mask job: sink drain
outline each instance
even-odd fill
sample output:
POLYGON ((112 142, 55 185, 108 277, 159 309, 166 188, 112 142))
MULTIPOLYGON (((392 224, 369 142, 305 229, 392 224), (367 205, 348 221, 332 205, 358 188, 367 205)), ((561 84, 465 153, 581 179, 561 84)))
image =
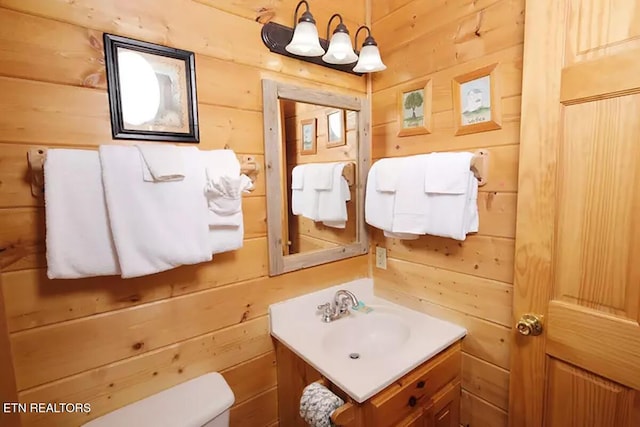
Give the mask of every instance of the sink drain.
POLYGON ((349 358, 355 360, 360 358, 360 354, 358 353, 350 353, 349 356, 349 358))

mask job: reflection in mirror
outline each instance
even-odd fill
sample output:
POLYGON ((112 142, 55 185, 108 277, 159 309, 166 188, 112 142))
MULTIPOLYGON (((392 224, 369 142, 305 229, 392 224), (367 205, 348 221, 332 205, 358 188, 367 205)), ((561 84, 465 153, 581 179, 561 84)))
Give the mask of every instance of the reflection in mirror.
POLYGON ((283 229, 283 241, 288 243, 282 247, 285 255, 305 253, 357 243, 357 178, 353 172, 358 158, 358 112, 287 100, 280 100, 281 115, 284 121, 283 136, 286 171, 286 204, 287 220, 283 229), (299 201, 307 195, 300 190, 293 190, 292 176, 294 168, 303 165, 307 166, 305 175, 307 184, 309 180, 309 165, 324 165, 336 163, 348 165, 339 179, 346 209, 347 222, 323 221, 308 210, 308 206, 301 210, 299 201), (348 182, 345 176, 352 181, 348 182))
POLYGON ((262 80, 267 199, 267 218, 269 253, 269 275, 274 276, 301 269, 362 255, 368 253, 368 241, 364 219, 364 185, 370 162, 370 106, 365 96, 348 95, 298 86, 271 80, 262 80), (306 193, 316 202, 301 204, 306 209, 310 206, 309 215, 304 215, 298 197, 310 188, 323 192, 322 200, 314 193, 306 193), (325 203, 328 187, 332 190, 329 202, 325 203), (314 184, 307 186, 307 178, 315 180, 314 184))

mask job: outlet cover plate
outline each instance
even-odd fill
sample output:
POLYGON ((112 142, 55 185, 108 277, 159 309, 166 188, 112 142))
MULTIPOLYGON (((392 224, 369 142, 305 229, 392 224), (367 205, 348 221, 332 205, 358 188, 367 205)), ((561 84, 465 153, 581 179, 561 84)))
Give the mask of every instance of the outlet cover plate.
POLYGON ((387 252, 386 248, 377 246, 376 249, 376 267, 382 269, 386 270, 387 268, 387 252))

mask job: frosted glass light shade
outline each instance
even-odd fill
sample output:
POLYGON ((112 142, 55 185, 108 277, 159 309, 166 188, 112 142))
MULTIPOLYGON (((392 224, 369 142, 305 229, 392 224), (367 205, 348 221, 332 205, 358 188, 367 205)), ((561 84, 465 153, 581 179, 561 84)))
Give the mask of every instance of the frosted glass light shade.
POLYGON ((322 58, 324 62, 331 64, 348 64, 356 62, 358 58, 353 49, 350 38, 348 33, 342 32, 335 32, 332 37, 327 52, 322 58))
POLYGON ((364 45, 361 51, 358 62, 353 69, 354 72, 363 73, 369 73, 381 71, 385 70, 387 68, 384 64, 381 59, 379 50, 376 45, 364 45))
POLYGON ((299 22, 295 28, 293 37, 290 43, 285 48, 288 52, 296 55, 308 57, 317 57, 325 54, 324 50, 320 45, 318 33, 316 26, 310 22, 299 22))
POLYGON ((149 62, 140 54, 135 52, 118 50, 118 65, 120 81, 120 91, 122 110, 122 114, 124 123, 136 126, 141 125, 155 118, 157 114, 160 104, 160 89, 158 80, 153 68, 149 62))

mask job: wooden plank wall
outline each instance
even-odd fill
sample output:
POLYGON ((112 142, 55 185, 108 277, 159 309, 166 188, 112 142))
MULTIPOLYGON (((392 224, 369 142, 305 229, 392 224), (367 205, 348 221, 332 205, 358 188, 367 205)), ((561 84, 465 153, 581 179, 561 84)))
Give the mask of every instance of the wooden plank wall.
MULTIPOLYGON (((336 110, 328 107, 289 101, 284 101, 285 121, 285 135, 287 150, 288 189, 291 188, 290 178, 292 169, 298 164, 349 161, 357 163, 358 146, 357 111, 345 111, 345 124, 346 144, 338 147, 327 147, 327 114, 336 110), (301 121, 316 118, 316 154, 301 155, 301 121)), ((347 226, 343 229, 333 228, 300 216, 293 215, 289 208, 289 237, 291 253, 300 253, 354 243, 357 238, 357 231, 355 193, 355 186, 350 186, 352 202, 347 203, 348 217, 347 226)), ((289 199, 292 194, 287 191, 289 199)))
POLYGON ((433 237, 423 237, 416 241, 405 242, 384 238, 381 232, 372 230, 373 244, 388 248, 388 270, 372 268, 377 293, 408 306, 465 326, 469 331, 463 345, 463 391, 461 407, 461 423, 470 427, 501 427, 507 425, 509 370, 515 225, 524 13, 524 0, 393 0, 373 0, 373 32, 388 69, 373 76, 373 158, 410 155, 435 151, 470 150, 487 147, 491 154, 489 181, 479 193, 480 231, 463 242, 433 237), (502 130, 454 137, 453 123, 452 78, 494 63, 498 63, 498 74, 502 100, 502 130), (397 137, 396 106, 398 92, 405 83, 418 82, 426 78, 433 78, 433 133, 429 135, 397 137))
MULTIPOLYGON (((368 274, 367 257, 359 257, 274 278, 267 278, 266 204, 264 179, 259 179, 256 191, 244 199, 246 239, 242 250, 217 256, 212 263, 185 267, 149 277, 124 281, 114 277, 50 281, 45 276, 43 203, 30 195, 25 153, 30 146, 95 148, 99 144, 112 143, 104 67, 102 32, 110 32, 196 52, 197 83, 201 130, 201 150, 228 147, 263 161, 261 78, 270 78, 359 96, 366 92, 365 79, 271 54, 260 39, 261 22, 271 19, 291 25, 295 0, 135 0, 49 0, 0 0, 0 254, 1 282, 4 305, 0 334, 7 327, 20 402, 91 402, 92 411, 89 417, 78 414, 23 414, 23 426, 72 426, 204 373, 221 370, 235 392, 236 403, 232 411, 232 426, 256 426, 277 424, 275 357, 268 329, 267 307, 270 303, 368 274)), ((351 29, 365 22, 365 1, 347 2, 335 0, 313 3, 313 12, 318 22, 326 22, 333 11, 341 11, 351 29)), ((11 370, 10 364, 2 363, 2 398, 16 391, 6 390, 5 369, 11 370)), ((7 351, 5 340, 0 339, 0 362, 7 351)))

